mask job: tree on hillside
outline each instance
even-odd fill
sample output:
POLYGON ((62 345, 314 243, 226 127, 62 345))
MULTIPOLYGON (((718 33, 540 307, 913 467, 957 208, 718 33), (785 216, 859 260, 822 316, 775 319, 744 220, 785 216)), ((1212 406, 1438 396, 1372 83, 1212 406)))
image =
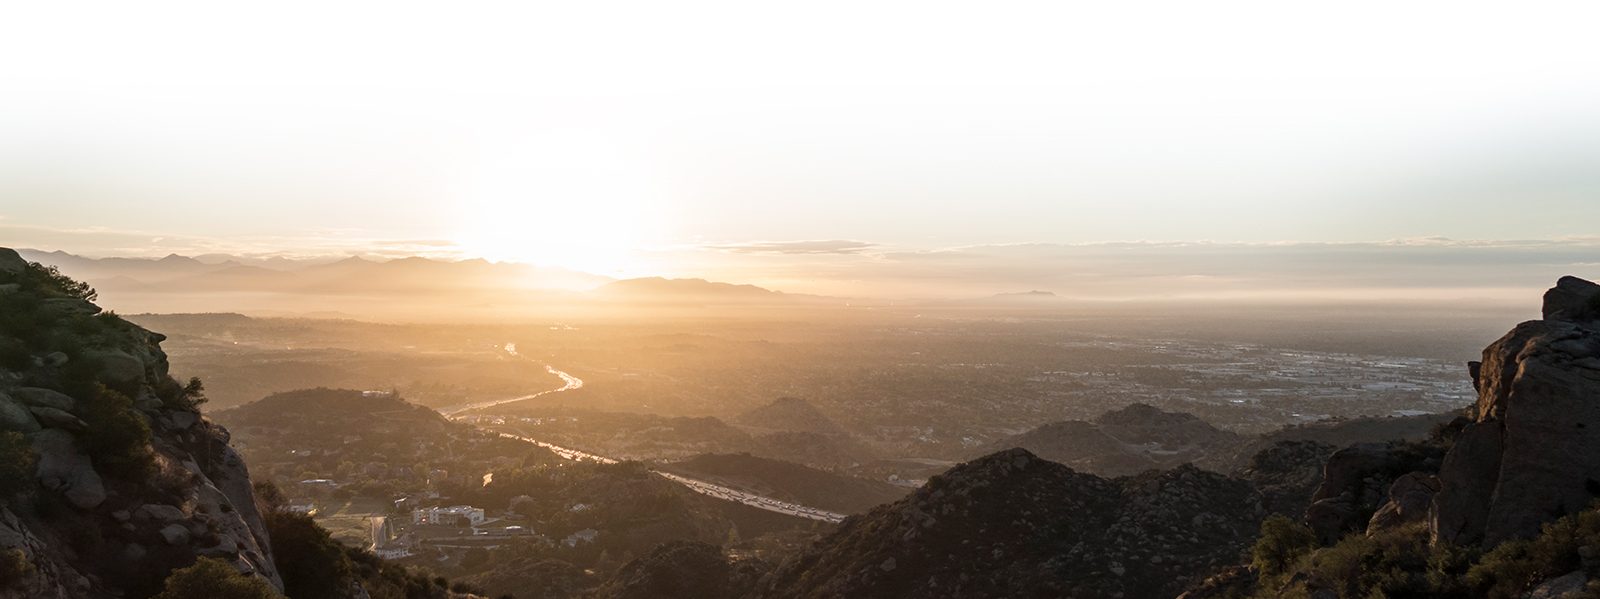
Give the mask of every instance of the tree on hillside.
POLYGON ((282 599, 264 579, 242 574, 225 562, 217 559, 201 557, 193 566, 176 570, 166 579, 164 591, 153 599, 216 599, 225 597, 231 599, 282 599))
POLYGON ((279 511, 266 513, 264 520, 273 548, 280 574, 283 580, 285 594, 294 599, 336 599, 344 596, 351 582, 354 568, 343 547, 307 515, 279 511))

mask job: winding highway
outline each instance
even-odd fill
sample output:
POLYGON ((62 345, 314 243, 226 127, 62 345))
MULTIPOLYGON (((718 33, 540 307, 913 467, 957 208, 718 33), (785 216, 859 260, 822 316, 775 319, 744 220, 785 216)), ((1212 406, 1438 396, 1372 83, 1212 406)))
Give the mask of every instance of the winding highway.
MULTIPOLYGON (((655 474, 703 495, 777 513, 824 522, 837 523, 843 521, 847 515, 775 499, 688 477, 656 470, 650 470, 655 474)), ((464 413, 532 399, 551 394, 581 388, 585 382, 574 376, 546 364, 545 369, 565 382, 563 387, 524 396, 466 404, 440 410, 443 415, 453 420, 459 420, 464 417, 464 413)), ((550 443, 524 436, 485 428, 501 437, 521 441, 548 449, 565 459, 575 461, 587 461, 606 464, 616 464, 618 460, 550 443)), ((516 355, 514 350, 508 349, 509 353, 516 355)))
POLYGON ((497 400, 493 400, 443 408, 439 411, 444 415, 453 419, 458 415, 464 412, 493 407, 505 404, 529 400, 550 394, 577 389, 582 387, 584 383, 581 379, 547 365, 544 367, 549 373, 557 376, 564 382, 564 386, 559 388, 540 392, 529 395, 497 400))

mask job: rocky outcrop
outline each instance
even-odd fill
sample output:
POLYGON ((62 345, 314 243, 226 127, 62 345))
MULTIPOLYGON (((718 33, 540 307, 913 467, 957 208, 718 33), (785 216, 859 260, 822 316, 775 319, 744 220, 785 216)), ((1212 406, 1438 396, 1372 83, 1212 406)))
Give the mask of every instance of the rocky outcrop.
POLYGON ((1479 395, 1473 420, 1458 436, 1439 473, 1440 489, 1433 502, 1429 526, 1435 542, 1498 544, 1504 540, 1535 536, 1541 525, 1589 506, 1600 493, 1600 285, 1566 276, 1544 295, 1543 320, 1524 322, 1485 349, 1476 383, 1479 395))
POLYGON ((839 529, 782 565, 762 581, 755 597, 1170 597, 1203 574, 1235 561, 1255 533, 1264 512, 1248 482, 1188 467, 1111 480, 1077 472, 1018 448, 975 459, 936 477, 910 497, 846 520, 839 529))
POLYGON ((61 494, 73 505, 80 509, 87 510, 97 507, 106 500, 106 490, 101 478, 94 468, 89 458, 77 450, 74 436, 69 432, 59 429, 45 429, 31 436, 32 446, 37 456, 37 477, 44 488, 61 494))
POLYGON ((1334 446, 1312 441, 1280 441, 1254 455, 1245 467, 1235 472, 1235 476, 1248 480, 1261 493, 1263 506, 1268 512, 1298 518, 1307 510, 1311 497, 1321 483, 1324 465, 1330 455, 1337 451, 1334 446))
POLYGON ((1305 519, 1322 544, 1332 544, 1347 534, 1365 530, 1373 516, 1388 500, 1395 480, 1408 473, 1415 472, 1431 473, 1438 470, 1445 450, 1435 444, 1395 442, 1386 444, 1364 443, 1341 449, 1328 458, 1321 483, 1311 498, 1311 505, 1306 509, 1305 519))
POLYGON ((1439 490, 1440 484, 1437 476, 1419 472, 1412 472, 1398 478, 1389 488, 1387 501, 1374 513, 1367 526, 1366 532, 1367 536, 1373 536, 1382 531, 1427 520, 1434 497, 1439 490))
POLYGON ((1583 322, 1600 319, 1600 305, 1595 298, 1600 297, 1600 285, 1577 277, 1565 276, 1558 280, 1556 286, 1548 290, 1543 297, 1542 314, 1543 320, 1550 321, 1583 322))
POLYGON ((9 287, 0 297, 0 309, 29 326, 0 330, 0 343, 15 353, 19 348, 32 354, 0 371, 0 429, 26 435, 26 456, 5 456, 34 462, 34 480, 13 487, 21 490, 0 497, 0 551, 19 552, 27 566, 21 576, 0 588, 0 598, 147 596, 158 590, 166 574, 203 556, 218 558, 281 589, 282 585, 245 464, 228 444, 228 432, 201 417, 181 385, 169 377, 167 356, 158 346, 163 337, 105 313, 85 299, 93 294, 53 273, 21 262, 14 252, 0 248, 0 284, 9 287))
POLYGON ((0 430, 6 430, 27 433, 37 432, 41 427, 27 407, 3 393, 0 393, 0 430))
POLYGON ((1578 599, 1593 596, 1585 592, 1589 581, 1588 575, 1584 571, 1579 570, 1546 581, 1538 585, 1527 595, 1528 599, 1578 599))

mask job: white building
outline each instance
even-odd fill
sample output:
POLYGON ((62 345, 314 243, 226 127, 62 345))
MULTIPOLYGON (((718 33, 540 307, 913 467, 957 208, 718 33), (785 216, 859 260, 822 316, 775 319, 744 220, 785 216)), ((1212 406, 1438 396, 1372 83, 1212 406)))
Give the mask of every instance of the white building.
POLYGON ((585 543, 593 543, 598 536, 599 532, 594 529, 583 529, 568 536, 563 542, 564 545, 570 548, 576 547, 580 542, 585 543))
POLYGON ((484 509, 465 505, 460 506, 438 507, 425 508, 413 510, 413 523, 419 525, 440 525, 461 526, 465 525, 476 526, 483 523, 486 519, 484 509))

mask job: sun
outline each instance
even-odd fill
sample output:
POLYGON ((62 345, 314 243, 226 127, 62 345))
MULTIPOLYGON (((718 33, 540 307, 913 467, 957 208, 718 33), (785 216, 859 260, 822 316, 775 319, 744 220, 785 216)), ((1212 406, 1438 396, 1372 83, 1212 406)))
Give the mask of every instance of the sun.
POLYGON ((647 240, 660 232, 662 196, 637 169, 630 169, 612 155, 581 144, 565 152, 545 151, 519 153, 483 168, 461 203, 461 223, 453 239, 464 254, 488 259, 560 267, 607 275, 632 274, 638 266, 638 254, 647 240))
POLYGON ((639 222, 624 209, 618 209, 615 203, 507 199, 501 202, 476 206, 468 228, 458 236, 457 245, 467 254, 495 261, 506 261, 567 268, 600 274, 627 272, 633 264, 631 258, 639 244, 639 222))

